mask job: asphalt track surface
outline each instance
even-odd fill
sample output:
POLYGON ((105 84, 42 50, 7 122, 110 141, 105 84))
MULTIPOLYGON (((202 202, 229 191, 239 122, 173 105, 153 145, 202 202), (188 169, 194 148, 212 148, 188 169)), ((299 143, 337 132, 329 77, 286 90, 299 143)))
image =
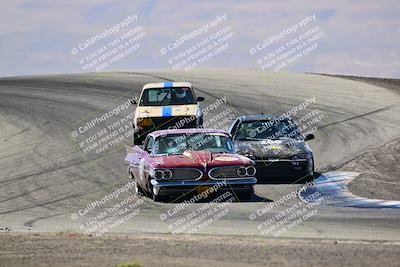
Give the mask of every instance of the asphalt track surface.
MULTIPOLYGON (((336 170, 359 155, 399 138, 400 128, 400 95, 387 89, 359 82, 310 74, 267 73, 247 70, 197 70, 190 73, 178 73, 170 71, 148 72, 128 72, 5 78, 0 78, 0 228, 16 232, 33 231, 37 232, 80 231, 80 226, 88 220, 87 216, 78 219, 71 217, 92 202, 99 199, 125 185, 128 181, 124 160, 125 152, 123 145, 131 145, 131 139, 125 139, 109 153, 88 155, 79 150, 70 134, 80 122, 104 113, 125 101, 127 97, 137 96, 145 83, 171 80, 192 82, 198 95, 206 97, 205 105, 225 96, 235 115, 260 113, 262 100, 265 113, 280 114, 302 103, 305 99, 315 97, 316 102, 307 109, 319 109, 325 114, 316 134, 316 139, 310 142, 316 159, 316 171, 322 173, 336 170)), ((314 216, 280 235, 281 237, 400 241, 400 209, 382 209, 339 207, 321 205, 314 216)), ((256 185, 256 197, 248 202, 230 204, 228 213, 221 219, 199 230, 196 234, 260 236, 257 226, 268 218, 260 215, 249 221, 249 215, 298 188, 299 184, 280 185, 256 185)), ((122 233, 168 233, 170 224, 178 218, 173 216, 165 221, 160 220, 160 216, 177 203, 155 203, 145 197, 140 207, 140 214, 118 226, 111 231, 122 233)), ((266 214, 270 217, 298 202, 298 199, 290 199, 266 214)), ((199 207, 203 203, 197 203, 187 208, 185 214, 199 207)), ((116 202, 110 201, 106 205, 111 208, 116 202)), ((90 216, 97 215, 95 209, 90 216)), ((398 178, 398 173, 392 174, 398 178)))

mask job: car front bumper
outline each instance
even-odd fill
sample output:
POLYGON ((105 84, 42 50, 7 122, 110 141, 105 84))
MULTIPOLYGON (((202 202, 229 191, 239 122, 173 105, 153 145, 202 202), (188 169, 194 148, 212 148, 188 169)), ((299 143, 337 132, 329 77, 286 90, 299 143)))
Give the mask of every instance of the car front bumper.
POLYGON ((256 174, 257 180, 260 182, 283 183, 288 182, 292 183, 300 180, 309 176, 313 175, 313 163, 312 159, 302 160, 292 160, 280 159, 275 161, 273 160, 255 160, 256 164, 257 173, 256 174))
POLYGON ((173 129, 196 128, 201 124, 200 119, 201 118, 194 115, 192 116, 182 116, 160 117, 149 117, 149 119, 151 119, 152 124, 148 126, 140 126, 139 134, 141 135, 145 135, 151 132, 156 130, 173 129))
POLYGON ((153 190, 153 194, 158 195, 165 195, 176 194, 189 193, 193 192, 196 193, 196 189, 200 187, 215 187, 217 192, 224 192, 233 190, 237 193, 246 192, 252 191, 253 185, 257 183, 257 179, 252 177, 247 179, 227 180, 219 180, 197 181, 158 181, 154 179, 150 180, 153 190))

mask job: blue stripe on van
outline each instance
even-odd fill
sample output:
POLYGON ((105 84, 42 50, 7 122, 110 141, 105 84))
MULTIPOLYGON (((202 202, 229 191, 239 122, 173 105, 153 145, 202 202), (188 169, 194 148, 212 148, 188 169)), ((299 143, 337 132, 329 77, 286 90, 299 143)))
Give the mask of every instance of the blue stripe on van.
POLYGON ((164 82, 164 88, 168 88, 173 87, 173 82, 164 82))
POLYGON ((172 115, 172 107, 168 106, 166 106, 162 108, 162 117, 171 117, 172 115))

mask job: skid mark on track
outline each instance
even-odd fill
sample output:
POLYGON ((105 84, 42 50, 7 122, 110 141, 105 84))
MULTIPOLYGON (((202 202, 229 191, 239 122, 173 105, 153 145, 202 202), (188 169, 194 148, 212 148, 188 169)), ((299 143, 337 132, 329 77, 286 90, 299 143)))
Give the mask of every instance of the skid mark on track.
POLYGON ((363 118, 370 115, 391 109, 394 105, 390 105, 383 108, 378 109, 368 112, 354 116, 341 120, 327 124, 318 127, 321 129, 334 125, 360 118, 363 118))
POLYGON ((322 204, 331 206, 365 208, 393 208, 400 209, 400 201, 395 201, 376 199, 369 199, 357 196, 348 191, 347 185, 352 180, 359 175, 359 173, 351 172, 329 172, 320 175, 315 181, 314 185, 301 190, 298 194, 301 200, 307 203, 312 203, 316 201, 311 196, 314 194, 319 193, 319 197, 323 197, 324 200, 322 204))
POLYGON ((10 140, 10 139, 30 130, 30 127, 26 127, 26 128, 16 133, 9 135, 5 137, 4 137, 3 141, 6 142, 10 140))

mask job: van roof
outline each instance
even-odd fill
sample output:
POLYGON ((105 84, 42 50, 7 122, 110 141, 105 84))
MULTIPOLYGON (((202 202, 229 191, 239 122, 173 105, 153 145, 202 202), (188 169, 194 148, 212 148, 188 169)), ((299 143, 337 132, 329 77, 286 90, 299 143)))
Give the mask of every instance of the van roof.
POLYGON ((164 82, 162 83, 150 83, 146 84, 143 86, 143 90, 151 88, 163 88, 180 87, 187 87, 191 88, 192 87, 191 83, 187 82, 164 82))

